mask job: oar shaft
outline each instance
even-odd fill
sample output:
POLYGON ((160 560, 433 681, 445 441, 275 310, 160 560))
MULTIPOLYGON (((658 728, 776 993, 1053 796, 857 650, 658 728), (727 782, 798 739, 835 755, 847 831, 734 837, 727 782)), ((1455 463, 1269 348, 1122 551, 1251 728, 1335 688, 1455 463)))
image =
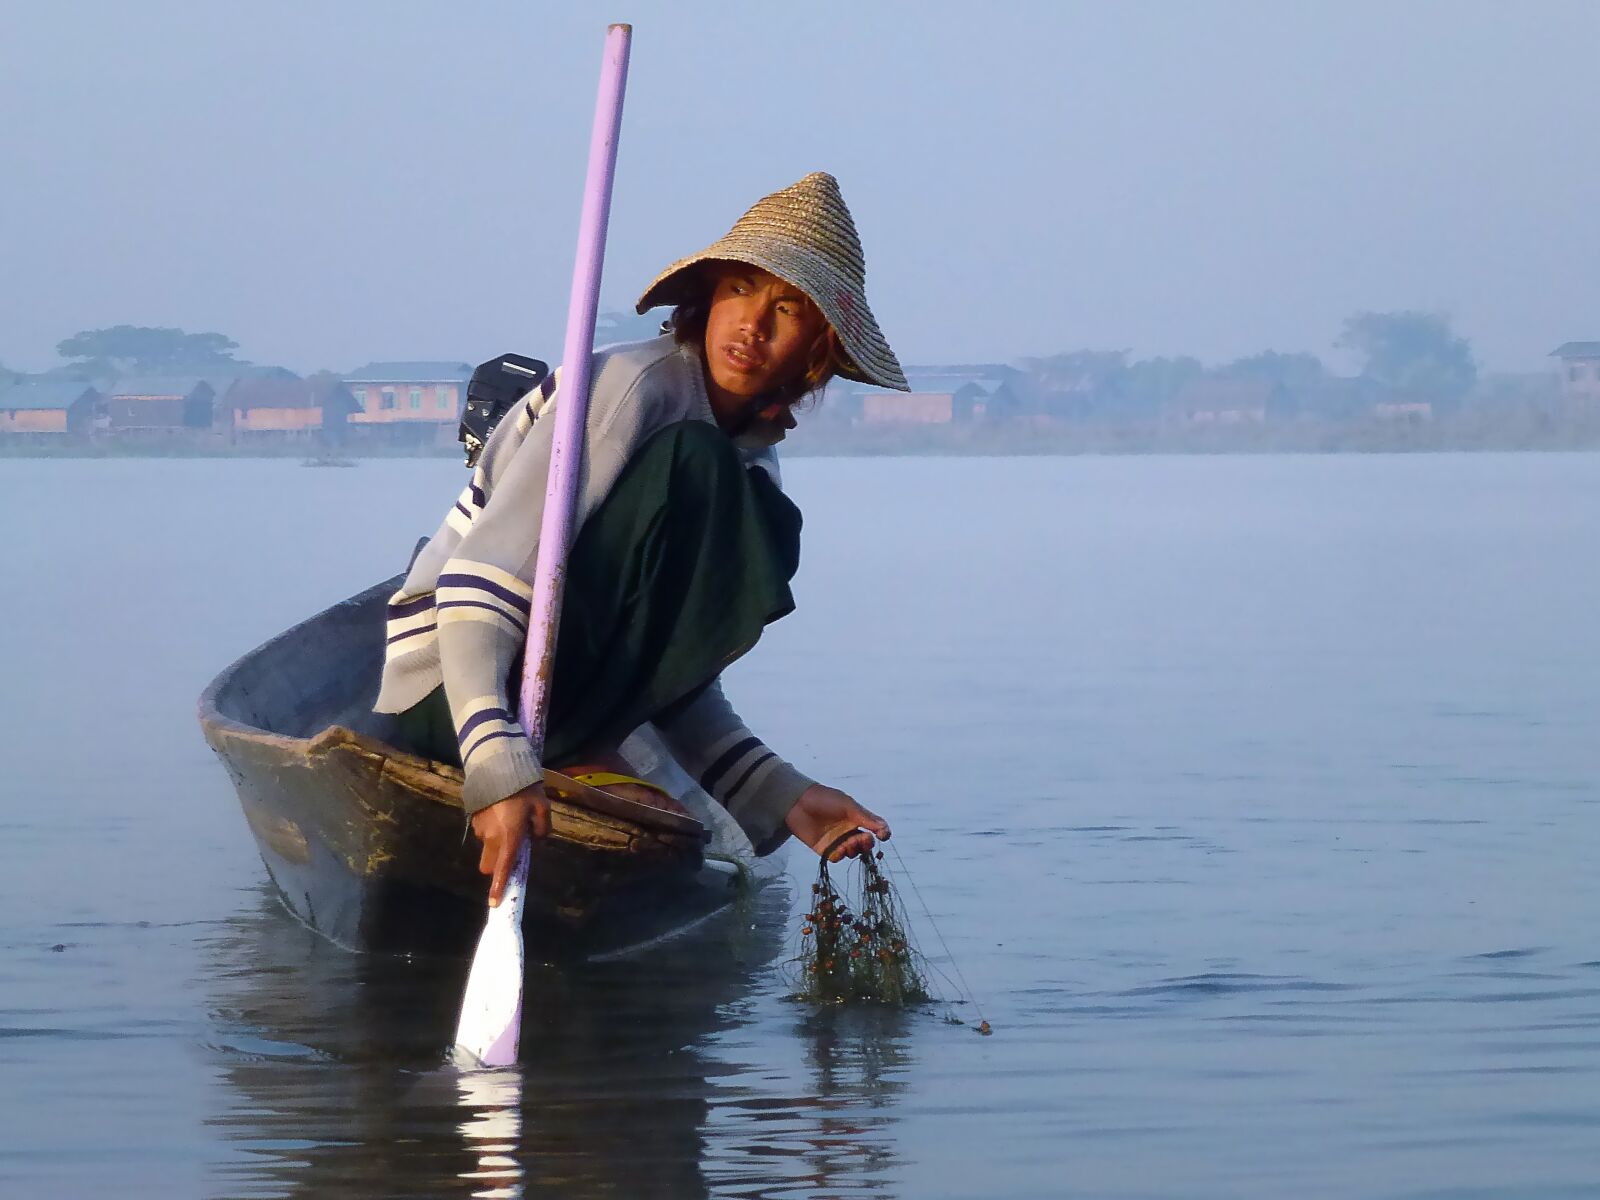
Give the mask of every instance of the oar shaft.
POLYGON ((558 398, 554 415, 556 422, 539 545, 518 710, 522 724, 541 759, 566 562, 582 456, 589 397, 594 332, 631 38, 631 25, 617 24, 608 28, 597 101, 579 231, 558 398))
MULTIPOLYGON (((607 34, 581 218, 550 464, 518 710, 524 728, 542 760, 551 673, 588 406, 593 337, 631 35, 629 25, 611 25, 607 34)), ((490 913, 470 972, 455 1044, 486 1067, 506 1066, 516 1062, 521 1021, 523 946, 520 918, 529 853, 525 843, 513 867, 502 904, 490 913)))

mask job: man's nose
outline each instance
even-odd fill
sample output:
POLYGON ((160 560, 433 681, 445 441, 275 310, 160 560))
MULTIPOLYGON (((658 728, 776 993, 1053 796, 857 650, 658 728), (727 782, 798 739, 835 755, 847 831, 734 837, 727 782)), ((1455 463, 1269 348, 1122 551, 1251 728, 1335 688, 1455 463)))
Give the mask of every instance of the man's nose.
POLYGON ((772 306, 765 302, 757 302, 752 304, 745 310, 743 324, 746 331, 761 340, 767 340, 770 334, 772 306))

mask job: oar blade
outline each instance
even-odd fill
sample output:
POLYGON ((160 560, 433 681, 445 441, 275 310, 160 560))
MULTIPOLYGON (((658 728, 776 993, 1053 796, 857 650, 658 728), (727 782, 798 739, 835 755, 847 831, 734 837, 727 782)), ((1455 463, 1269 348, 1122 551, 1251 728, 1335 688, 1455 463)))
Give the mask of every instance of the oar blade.
POLYGON ((517 1061, 522 1008, 524 953, 521 920, 529 856, 529 847, 525 841, 509 877, 500 905, 489 910, 469 975, 455 1039, 457 1061, 488 1067, 510 1066, 517 1061))

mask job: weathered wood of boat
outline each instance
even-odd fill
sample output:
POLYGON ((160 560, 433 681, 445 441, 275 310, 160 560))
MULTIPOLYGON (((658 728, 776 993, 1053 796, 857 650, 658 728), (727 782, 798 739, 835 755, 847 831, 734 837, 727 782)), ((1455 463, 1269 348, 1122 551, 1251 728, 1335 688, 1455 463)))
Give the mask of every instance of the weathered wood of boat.
MULTIPOLYGON (((477 872, 478 843, 467 834, 459 768, 421 758, 393 745, 393 720, 369 711, 381 668, 384 602, 400 582, 397 577, 330 608, 242 657, 215 679, 200 698, 199 715, 207 740, 226 765, 269 874, 296 915, 332 940, 354 949, 469 954, 483 923, 487 881, 477 872)), ((707 827, 695 820, 584 788, 553 801, 551 836, 534 845, 524 929, 533 952, 605 952, 669 933, 731 902, 740 874, 706 858, 707 827)))

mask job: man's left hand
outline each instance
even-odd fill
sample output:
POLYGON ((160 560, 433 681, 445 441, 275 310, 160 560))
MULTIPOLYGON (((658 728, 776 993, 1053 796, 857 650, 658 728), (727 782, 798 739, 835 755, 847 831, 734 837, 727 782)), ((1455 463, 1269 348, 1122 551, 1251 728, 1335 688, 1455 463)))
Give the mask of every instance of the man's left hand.
POLYGON ((889 839, 891 831, 887 822, 861 805, 847 793, 821 784, 812 784, 801 795, 786 818, 786 828, 820 855, 830 847, 820 843, 832 828, 848 824, 856 826, 859 831, 836 844, 828 854, 828 861, 835 862, 869 853, 877 841, 889 839))

